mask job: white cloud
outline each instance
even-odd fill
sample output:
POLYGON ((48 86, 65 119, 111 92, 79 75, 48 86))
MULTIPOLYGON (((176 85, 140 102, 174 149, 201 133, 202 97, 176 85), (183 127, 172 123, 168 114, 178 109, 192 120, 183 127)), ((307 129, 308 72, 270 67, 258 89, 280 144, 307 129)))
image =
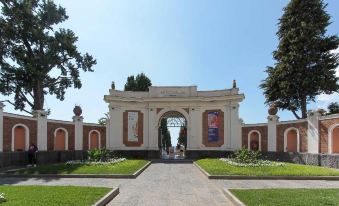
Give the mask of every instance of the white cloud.
MULTIPOLYGON (((317 97, 318 107, 322 108, 326 108, 327 107, 329 103, 334 102, 339 102, 339 93, 335 93, 330 95, 324 94, 322 94, 317 97)), ((336 72, 336 76, 339 77, 339 67, 337 67, 336 72)), ((339 48, 337 48, 337 49, 332 52, 335 53, 339 54, 339 48)))

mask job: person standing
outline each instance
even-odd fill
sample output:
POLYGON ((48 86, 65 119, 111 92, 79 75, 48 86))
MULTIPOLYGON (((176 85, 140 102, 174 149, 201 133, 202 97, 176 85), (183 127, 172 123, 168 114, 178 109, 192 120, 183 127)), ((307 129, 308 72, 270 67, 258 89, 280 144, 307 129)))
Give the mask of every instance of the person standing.
POLYGON ((28 154, 29 165, 36 167, 37 159, 37 154, 36 154, 38 150, 38 147, 33 143, 31 143, 29 147, 28 154))

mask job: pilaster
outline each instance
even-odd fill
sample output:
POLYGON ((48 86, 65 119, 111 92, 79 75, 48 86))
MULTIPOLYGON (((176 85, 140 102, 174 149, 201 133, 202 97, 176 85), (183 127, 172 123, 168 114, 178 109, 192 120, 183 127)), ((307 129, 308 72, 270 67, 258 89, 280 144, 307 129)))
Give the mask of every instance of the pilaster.
POLYGON ((73 116, 73 120, 75 127, 75 150, 83 150, 83 117, 81 116, 73 116))
POLYGON ((43 151, 47 151, 47 118, 48 112, 44 110, 36 110, 33 112, 33 116, 37 119, 37 144, 38 150, 43 151))
POLYGON ((3 129, 3 122, 4 124, 3 119, 3 109, 5 105, 1 102, 0 103, 0 152, 4 151, 3 150, 3 132, 4 134, 3 129))
POLYGON ((275 115, 270 115, 267 117, 268 123, 268 151, 271 152, 275 152, 276 150, 276 141, 277 131, 276 127, 278 122, 279 122, 279 116, 275 115))
POLYGON ((308 153, 318 153, 319 151, 319 123, 318 125, 319 118, 321 114, 317 111, 308 111, 307 119, 308 125, 307 135, 308 139, 307 138, 308 148, 308 153))

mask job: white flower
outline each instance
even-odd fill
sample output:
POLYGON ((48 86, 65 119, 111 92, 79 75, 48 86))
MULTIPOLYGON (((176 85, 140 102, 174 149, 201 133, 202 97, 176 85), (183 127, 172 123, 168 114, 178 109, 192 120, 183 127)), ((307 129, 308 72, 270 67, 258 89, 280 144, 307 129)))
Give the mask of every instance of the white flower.
POLYGON ((97 161, 81 160, 74 160, 68 161, 67 160, 66 165, 106 165, 115 164, 126 160, 126 158, 113 158, 115 159, 110 159, 106 161, 102 162, 104 161, 97 161))
POLYGON ((239 163, 234 160, 235 159, 223 158, 218 159, 226 163, 227 164, 234 166, 243 167, 262 167, 264 166, 269 167, 273 167, 284 166, 285 164, 285 163, 269 161, 267 160, 258 160, 258 162, 256 163, 239 163))
POLYGON ((4 193, 0 193, 0 203, 5 202, 6 201, 5 194, 4 193))

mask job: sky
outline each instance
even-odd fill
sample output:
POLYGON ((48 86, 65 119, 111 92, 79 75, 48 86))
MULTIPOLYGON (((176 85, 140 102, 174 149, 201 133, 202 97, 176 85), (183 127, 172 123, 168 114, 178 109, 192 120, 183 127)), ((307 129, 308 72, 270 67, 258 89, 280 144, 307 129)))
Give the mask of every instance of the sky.
MULTIPOLYGON (((277 47, 278 41, 276 36, 278 19, 283 13, 282 9, 290 1, 284 0, 275 1, 269 0, 215 0, 211 1, 205 0, 161 0, 102 0, 98 1, 88 0, 56 0, 55 2, 66 8, 69 19, 59 26, 73 30, 79 38, 77 45, 79 50, 83 53, 87 52, 95 57, 97 61, 93 73, 81 73, 82 86, 81 90, 73 89, 68 89, 64 101, 59 101, 53 96, 46 96, 45 108, 51 108, 50 119, 72 120, 74 105, 81 105, 85 122, 95 122, 108 111, 108 106, 103 99, 104 95, 108 94, 112 80, 116 85, 116 89, 123 90, 127 76, 144 72, 152 81, 154 86, 186 86, 197 85, 199 90, 213 90, 231 88, 233 79, 237 81, 240 92, 245 94, 245 99, 240 106, 240 117, 247 123, 256 123, 267 122, 267 106, 264 104, 265 100, 259 85, 266 77, 265 68, 274 64, 272 53, 277 47)), ((328 34, 339 34, 339 0, 325 0, 328 4, 327 11, 331 16, 332 23, 328 28, 328 34)), ((339 101, 339 93, 331 95, 320 95, 317 99, 317 103, 309 104, 309 109, 327 106, 329 102, 339 101)), ((295 119, 291 112, 285 111, 279 111, 280 120, 295 119)), ((7 103, 4 111, 13 113, 26 114, 15 110, 7 103)), ((1 96, 1 100, 14 98, 1 96)))

